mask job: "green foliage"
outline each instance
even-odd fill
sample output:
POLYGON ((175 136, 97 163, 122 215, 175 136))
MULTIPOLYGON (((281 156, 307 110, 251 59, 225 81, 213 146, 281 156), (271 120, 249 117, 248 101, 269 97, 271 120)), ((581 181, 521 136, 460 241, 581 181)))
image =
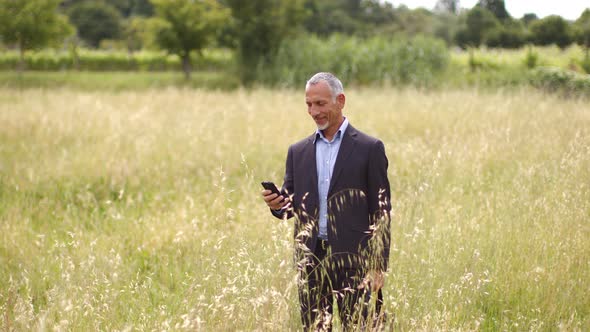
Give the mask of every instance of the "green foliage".
POLYGON ((458 15, 446 13, 442 13, 436 16, 433 25, 433 33, 434 37, 444 40, 448 45, 453 45, 455 36, 457 32, 458 24, 458 15))
MULTIPOLYGON (((154 89, 173 88, 205 89, 210 90, 234 90, 240 87, 240 83, 236 76, 229 72, 215 71, 205 71, 195 72, 188 81, 176 72, 172 71, 157 72, 149 71, 67 71, 31 71, 19 74, 12 72, 0 71, 0 88, 23 89, 62 89, 71 89, 77 91, 91 91, 95 92, 114 91, 118 92, 127 91, 138 91, 154 89)), ((178 60, 174 65, 169 68, 177 71, 180 65, 178 60)))
POLYGON ((124 41, 126 45, 128 51, 138 51, 142 49, 151 49, 155 42, 150 30, 150 19, 143 17, 139 16, 135 16, 126 20, 123 26, 123 31, 124 41))
POLYGON ((520 19, 523 24, 528 27, 530 24, 531 23, 539 19, 537 15, 534 13, 525 13, 521 19, 520 19))
POLYGON ((590 49, 590 8, 584 11, 580 17, 576 20, 574 24, 575 32, 575 39, 578 44, 590 49))
POLYGON ((531 85, 550 91, 563 93, 567 95, 571 95, 590 96, 590 75, 586 75, 563 69, 551 67, 539 67, 532 72, 531 77, 531 85))
POLYGON ((117 8, 123 17, 138 16, 149 16, 153 14, 153 7, 150 0, 102 0, 108 3, 117 8))
MULTIPOLYGON (((27 69, 39 71, 56 71, 77 69, 87 71, 176 71, 181 69, 181 59, 176 55, 170 55, 160 52, 142 51, 131 54, 121 51, 103 51, 82 49, 77 52, 77 59, 74 58, 74 54, 67 52, 58 52, 50 50, 25 54, 24 59, 27 69)), ((192 55, 191 61, 204 71, 222 71, 233 65, 233 60, 229 51, 211 49, 203 52, 201 56, 192 55)), ((11 70, 18 67, 19 57, 17 53, 9 51, 0 55, 0 70, 11 70)))
POLYGON ((528 69, 532 69, 536 67, 538 65, 539 57, 538 53, 529 45, 526 55, 523 61, 525 65, 528 69))
POLYGON ((484 8, 488 10, 497 18, 501 21, 507 20, 511 18, 508 12, 505 7, 505 0, 479 0, 477 6, 484 8))
POLYGON ((102 3, 107 4, 115 8, 120 15, 125 18, 136 16, 153 16, 153 7, 150 0, 81 0, 61 0, 60 8, 66 11, 73 7, 77 6, 84 2, 102 3))
POLYGON ((587 48, 585 54, 583 58, 580 62, 580 65, 584 71, 588 74, 590 74, 590 53, 587 48))
POLYGON ((357 14, 348 12, 344 2, 342 1, 333 1, 307 0, 304 4, 304 9, 309 13, 303 20, 303 25, 308 32, 322 36, 327 36, 334 33, 342 33, 350 35, 359 29, 361 25, 359 21, 352 17, 357 14))
POLYGON ((555 44, 561 48, 564 48, 572 43, 571 28, 568 22, 559 16, 552 15, 531 23, 530 28, 532 36, 532 39, 536 45, 548 45, 555 44))
POLYGON ((291 38, 298 32, 304 17, 303 2, 299 0, 253 0, 249 1, 235 0, 226 0, 227 4, 231 9, 233 20, 233 31, 236 37, 237 53, 239 68, 239 75, 243 83, 247 85, 257 80, 258 68, 272 65, 283 40, 291 38))
POLYGON ((157 18, 154 25, 155 40, 160 47, 172 54, 176 54, 181 58, 183 70, 187 79, 190 77, 191 67, 191 53, 194 52, 200 53, 205 47, 209 45, 227 18, 229 13, 215 0, 192 1, 178 0, 153 0, 154 5, 157 18))
POLYGON ((393 25, 398 33, 401 33, 411 37, 419 35, 431 35, 433 34, 435 18, 431 12, 423 8, 419 8, 412 10, 401 7, 396 13, 396 19, 393 25))
POLYGON ((499 26, 500 23, 493 13, 486 9, 479 6, 476 6, 468 12, 465 19, 465 23, 457 33, 455 38, 458 45, 463 48, 470 46, 478 46, 485 42, 488 34, 499 26))
POLYGON ((14 44, 21 50, 21 59, 26 50, 38 49, 61 41, 65 37, 70 34, 72 30, 65 17, 57 13, 57 6, 60 0, 0 0, 0 37, 5 45, 9 45, 14 44))
POLYGON ((434 7, 436 12, 446 13, 455 15, 459 13, 460 8, 460 4, 459 0, 438 0, 434 7))
POLYGON ((334 35, 326 39, 311 36, 303 37, 287 41, 282 45, 276 61, 272 67, 257 67, 263 82, 280 85, 293 86, 298 86, 316 72, 321 71, 329 71, 334 73, 344 81, 354 84, 381 84, 385 83, 427 85, 432 82, 434 76, 445 68, 449 59, 449 54, 443 41, 425 37, 419 37, 412 39, 398 38, 392 39, 381 37, 377 37, 366 39, 334 35))
POLYGON ((524 27, 519 21, 513 21, 511 20, 499 26, 489 32, 486 39, 486 45, 490 47, 501 48, 510 48, 512 49, 519 48, 524 45, 526 39, 524 27))
POLYGON ((122 18, 117 9, 106 3, 85 1, 73 5, 68 11, 68 15, 70 20, 77 30, 79 37, 92 47, 98 47, 101 41, 105 39, 115 39, 120 37, 122 28, 121 27, 122 18))

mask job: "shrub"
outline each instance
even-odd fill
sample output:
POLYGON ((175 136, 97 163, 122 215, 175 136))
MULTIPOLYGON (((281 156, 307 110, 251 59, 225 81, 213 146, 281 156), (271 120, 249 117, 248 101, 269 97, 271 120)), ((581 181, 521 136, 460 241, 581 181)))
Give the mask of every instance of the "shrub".
MULTIPOLYGON (((133 71, 137 70, 148 71, 180 70, 180 61, 178 57, 161 52, 151 52, 147 51, 137 52, 131 54, 123 51, 105 51, 82 49, 77 51, 78 70, 95 71, 133 71)), ((29 52, 25 54, 26 69, 40 71, 54 71, 74 69, 74 52, 58 52, 50 50, 44 50, 39 52, 29 52)), ((200 70, 213 70, 226 68, 233 61, 229 52, 224 50, 207 50, 200 56, 193 59, 194 67, 200 70)), ((17 68, 19 59, 17 52, 9 51, 0 54, 0 70, 12 70, 17 68)))
POLYGON ((527 68, 532 69, 536 67, 538 63, 539 59, 539 56, 537 52, 530 46, 529 46, 527 50, 527 52, 524 59, 524 63, 527 68))
POLYGON ((587 50, 584 57, 580 62, 580 65, 584 71, 588 74, 590 74, 590 56, 587 50))
POLYGON ((273 64, 267 67, 258 66, 263 83, 291 86, 296 86, 307 79, 314 73, 320 71, 329 71, 335 73, 343 80, 353 84, 382 83, 427 85, 431 82, 436 74, 440 72, 447 66, 449 59, 449 53, 443 41, 436 39, 424 37, 417 37, 413 39, 376 37, 364 40, 354 37, 347 37, 339 35, 334 35, 326 39, 310 36, 287 41, 282 44, 279 50, 277 58, 273 64))
POLYGON ((560 92, 569 95, 573 95, 590 96, 590 75, 579 74, 573 71, 564 70, 557 68, 540 67, 532 71, 530 80, 532 85, 553 92, 560 92))

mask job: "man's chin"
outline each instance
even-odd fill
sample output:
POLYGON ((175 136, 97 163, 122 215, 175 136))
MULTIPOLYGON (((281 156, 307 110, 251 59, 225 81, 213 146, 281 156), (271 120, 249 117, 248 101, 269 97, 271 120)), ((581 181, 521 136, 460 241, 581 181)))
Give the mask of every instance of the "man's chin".
POLYGON ((322 131, 328 128, 329 127, 329 123, 321 124, 321 125, 316 123, 317 129, 321 131, 322 131))

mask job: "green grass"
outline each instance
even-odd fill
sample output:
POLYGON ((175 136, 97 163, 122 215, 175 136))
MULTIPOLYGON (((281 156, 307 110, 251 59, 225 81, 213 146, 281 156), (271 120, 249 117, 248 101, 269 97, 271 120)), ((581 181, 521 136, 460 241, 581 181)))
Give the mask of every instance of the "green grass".
MULTIPOLYGON (((584 55, 581 47, 577 45, 573 45, 563 50, 555 46, 549 46, 543 47, 533 46, 531 50, 538 55, 538 66, 542 66, 557 67, 565 69, 575 66, 581 61, 584 55)), ((520 49, 489 49, 485 48, 475 49, 474 56, 485 65, 493 67, 506 67, 511 68, 525 66, 524 62, 528 48, 524 47, 520 49)), ((451 54, 451 58, 460 65, 467 67, 469 60, 469 51, 454 50, 451 54)))
MULTIPOLYGON (((292 264, 292 224, 272 218, 259 196, 261 180, 281 181, 288 144, 314 131, 313 123, 306 114, 302 91, 253 89, 227 92, 172 87, 122 91, 85 91, 68 86, 63 88, 0 88, 0 327, 7 330, 196 330, 219 331, 243 330, 296 331, 299 327, 295 274, 292 264)), ((567 100, 526 89, 490 93, 472 89, 430 91, 364 88, 348 90, 345 113, 356 127, 381 138, 386 146, 393 200, 392 253, 385 289, 386 310, 396 317, 392 326, 397 330, 590 330, 590 226, 590 110, 586 101, 572 98, 567 100)))
POLYGON ((190 79, 186 80, 182 72, 79 72, 73 71, 51 72, 27 71, 20 74, 12 71, 0 71, 0 87, 21 89, 40 88, 67 88, 79 90, 98 90, 102 91, 141 90, 170 87, 185 88, 200 88, 229 90, 237 88, 240 84, 237 77, 224 72, 211 72, 201 71, 193 72, 190 79))

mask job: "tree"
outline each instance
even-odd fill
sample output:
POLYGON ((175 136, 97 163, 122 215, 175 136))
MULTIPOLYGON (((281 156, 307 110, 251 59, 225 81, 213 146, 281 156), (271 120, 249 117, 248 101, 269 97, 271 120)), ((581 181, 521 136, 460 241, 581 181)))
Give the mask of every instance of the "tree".
POLYGON ((490 11, 495 17, 501 21, 504 21, 511 18, 510 14, 508 12, 505 7, 505 0, 479 0, 477 5, 490 11))
POLYGON ((327 36, 334 33, 342 33, 350 35, 358 30, 358 23, 347 11, 342 1, 328 0, 305 0, 303 4, 303 10, 309 14, 305 16, 302 23, 304 27, 308 32, 322 36, 327 36))
POLYGON ((503 25, 499 25, 494 29, 488 32, 487 37, 485 42, 487 46, 491 47, 504 48, 518 48, 524 45, 526 40, 525 31, 524 27, 522 22, 515 20, 509 20, 503 25))
POLYGON ((434 16, 435 20, 433 26, 434 36, 441 39, 445 41, 447 45, 452 45, 454 41, 453 39, 457 32, 459 25, 459 18, 457 15, 444 12, 434 16))
MULTIPOLYGON (((303 8, 306 13, 303 23, 306 30, 317 35, 326 36, 336 33, 342 33, 350 35, 368 36, 387 31, 400 30, 400 26, 395 24, 399 17, 398 13, 401 13, 404 9, 395 9, 391 2, 379 0, 303 0, 303 8)), ((405 11, 409 11, 406 6, 405 11)))
POLYGON ((101 2, 81 2, 73 5, 68 11, 68 15, 72 24, 76 27, 79 37, 92 47, 98 47, 103 39, 115 39, 119 37, 121 33, 121 22, 122 18, 118 11, 111 5, 101 2))
POLYGON ((154 25, 155 40, 159 47, 165 50, 171 54, 175 54, 180 57, 182 64, 182 68, 186 79, 190 79, 191 69, 191 53, 196 52, 200 54, 202 50, 211 42, 229 16, 228 10, 220 5, 217 0, 202 0, 198 1, 176 0, 152 0, 157 18, 154 25))
POLYGON ((396 19, 395 14, 395 9, 391 3, 377 0, 367 0, 362 2, 362 15, 359 15, 359 18, 362 24, 366 25, 368 29, 369 28, 379 27, 393 23, 396 19))
POLYGON ((256 80, 257 73, 259 66, 268 66, 272 64, 283 39, 293 36, 298 30, 305 16, 303 1, 299 0, 225 0, 231 9, 234 33, 236 37, 237 51, 241 82, 247 85, 256 80))
POLYGON ((587 53, 590 46, 590 8, 585 10, 579 18, 575 21, 574 25, 576 29, 575 39, 578 44, 586 48, 587 53))
POLYGON ((150 19, 140 16, 135 16, 129 18, 124 22, 122 34, 124 38, 128 53, 140 50, 143 48, 151 46, 150 43, 150 38, 149 29, 150 19))
POLYGON ((453 15, 457 15, 459 13, 460 7, 460 1, 458 0, 438 0, 435 6, 435 10, 436 12, 453 14, 453 15))
POLYGON ((149 0, 103 0, 117 9, 123 17, 138 16, 148 16, 153 14, 153 9, 152 5, 149 0))
POLYGON ((555 44, 562 49, 571 44, 572 40, 572 34, 570 24, 560 16, 554 15, 549 16, 531 23, 530 28, 533 42, 538 45, 546 45, 555 44))
POLYGON ((60 0, 0 0, 0 36, 4 44, 9 45, 13 44, 19 48, 20 57, 18 71, 24 70, 24 55, 25 51, 41 48, 61 41, 72 32, 72 28, 68 23, 66 18, 58 13, 57 8, 60 0))
POLYGON ((95 3, 100 2, 105 3, 113 7, 118 11, 121 16, 125 18, 133 16, 153 16, 153 7, 150 0, 81 0, 62 0, 60 4, 60 8, 65 11, 69 10, 71 8, 84 2, 91 2, 95 3))
POLYGON ((525 13, 521 19, 521 20, 525 25, 526 26, 531 25, 529 24, 539 19, 537 15, 534 13, 525 13))
POLYGON ((467 13, 464 26, 458 31, 455 37, 457 44, 461 47, 474 46, 476 47, 484 43, 487 37, 488 33, 498 27, 500 24, 497 18, 488 10, 479 6, 476 6, 467 13))
POLYGON ((578 44, 582 46, 585 50, 585 55, 581 63, 582 67, 586 73, 590 74, 590 8, 584 11, 580 17, 576 20, 574 24, 575 30, 575 39, 578 44))
POLYGON ((423 8, 412 9, 404 8, 400 8, 397 12, 396 20, 395 24, 399 26, 401 31, 410 36, 414 36, 420 34, 424 34, 433 35, 435 27, 433 14, 429 11, 423 8))

